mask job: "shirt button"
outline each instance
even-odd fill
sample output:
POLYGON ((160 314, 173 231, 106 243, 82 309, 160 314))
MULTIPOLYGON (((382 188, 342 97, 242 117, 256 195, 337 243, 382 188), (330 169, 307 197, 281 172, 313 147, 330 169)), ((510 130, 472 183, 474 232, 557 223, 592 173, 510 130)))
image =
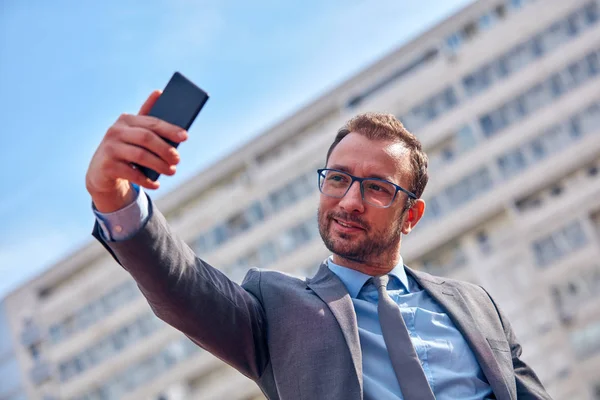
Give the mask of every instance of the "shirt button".
POLYGON ((121 233, 123 229, 122 226, 118 225, 116 225, 114 229, 115 229, 115 232, 120 233, 121 233))

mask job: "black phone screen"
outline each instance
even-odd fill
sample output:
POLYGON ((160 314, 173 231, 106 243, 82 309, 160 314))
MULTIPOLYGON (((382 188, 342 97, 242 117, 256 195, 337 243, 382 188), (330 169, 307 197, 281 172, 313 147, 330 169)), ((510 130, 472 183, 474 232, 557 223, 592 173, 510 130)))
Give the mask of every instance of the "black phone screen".
MULTIPOLYGON (((209 97, 207 93, 178 72, 175 72, 166 86, 162 93, 153 106, 148 115, 155 117, 188 130, 209 97)), ((154 181, 158 178, 159 174, 147 167, 135 165, 146 176, 154 181)), ((163 139, 176 148, 179 144, 164 138, 163 139)))

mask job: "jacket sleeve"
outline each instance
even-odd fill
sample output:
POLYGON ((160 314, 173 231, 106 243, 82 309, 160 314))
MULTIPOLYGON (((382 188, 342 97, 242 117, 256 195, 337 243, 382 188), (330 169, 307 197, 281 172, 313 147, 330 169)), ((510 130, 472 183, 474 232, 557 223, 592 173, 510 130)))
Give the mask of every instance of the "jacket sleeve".
POLYGON ((500 318, 506 338, 509 344, 511 352, 518 399, 534 399, 553 400, 545 389, 537 376, 530 366, 521 360, 522 348, 518 342, 515 334, 506 315, 503 313, 494 300, 486 291, 492 302, 500 318))
MULTIPOLYGON (((265 316, 262 306, 254 295, 229 279, 222 273, 197 257, 189 247, 171 231, 163 215, 150 202, 150 217, 144 226, 132 237, 124 241, 112 242, 103 240, 98 223, 94 226, 93 235, 111 254, 120 265, 131 274, 156 315, 161 319, 182 332, 198 345, 232 366, 254 381, 260 377, 268 362, 265 316)), ((254 288, 260 288, 260 272, 254 270, 249 273, 244 284, 254 288)))

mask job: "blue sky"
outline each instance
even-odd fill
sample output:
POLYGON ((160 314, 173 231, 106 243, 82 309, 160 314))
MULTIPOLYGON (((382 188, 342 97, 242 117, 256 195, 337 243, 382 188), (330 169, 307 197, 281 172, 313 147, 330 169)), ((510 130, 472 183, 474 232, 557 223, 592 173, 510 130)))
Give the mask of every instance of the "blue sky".
POLYGON ((392 50, 468 4, 471 0, 371 1, 362 0, 246 1, 221 0, 79 1, 6 0, 0 3, 0 183, 0 297, 89 242, 93 219, 84 180, 88 162, 106 130, 122 112, 134 113, 153 89, 162 88, 175 70, 179 70, 211 94, 211 99, 190 130, 190 138, 180 149, 182 160, 175 177, 161 177, 161 188, 153 196, 161 196, 197 172, 392 50))

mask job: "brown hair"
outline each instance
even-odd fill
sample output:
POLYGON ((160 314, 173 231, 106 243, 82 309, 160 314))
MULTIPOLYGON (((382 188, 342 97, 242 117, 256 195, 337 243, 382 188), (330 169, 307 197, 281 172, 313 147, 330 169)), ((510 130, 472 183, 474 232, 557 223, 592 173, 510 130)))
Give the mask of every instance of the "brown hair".
POLYGON ((421 142, 411 133, 402 124, 394 115, 381 113, 366 113, 358 115, 351 119, 338 131, 336 136, 327 153, 326 161, 326 165, 333 150, 341 141, 346 136, 352 132, 360 134, 371 140, 393 140, 404 144, 410 153, 410 158, 413 175, 413 179, 411 187, 406 189, 414 193, 420 199, 428 181, 428 157, 422 149, 421 142))

